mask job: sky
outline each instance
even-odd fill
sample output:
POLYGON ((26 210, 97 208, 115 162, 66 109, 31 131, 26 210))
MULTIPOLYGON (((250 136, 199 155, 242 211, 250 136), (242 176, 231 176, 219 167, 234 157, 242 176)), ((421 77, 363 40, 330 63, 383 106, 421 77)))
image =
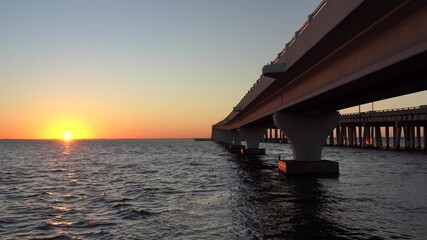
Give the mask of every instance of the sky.
MULTIPOLYGON (((173 1, 153 0, 124 1, 96 0, 0 0, 0 139, 44 139, 61 138, 65 132, 70 132, 74 138, 179 138, 210 137, 212 125, 226 117, 259 77, 263 66, 272 60, 320 2, 319 0, 258 0, 177 0, 173 1)), ((403 97, 374 103, 375 110, 426 104, 426 91, 403 97)), ((372 104, 362 105, 362 110, 370 110, 372 104)), ((358 111, 353 108, 344 111, 358 111)))

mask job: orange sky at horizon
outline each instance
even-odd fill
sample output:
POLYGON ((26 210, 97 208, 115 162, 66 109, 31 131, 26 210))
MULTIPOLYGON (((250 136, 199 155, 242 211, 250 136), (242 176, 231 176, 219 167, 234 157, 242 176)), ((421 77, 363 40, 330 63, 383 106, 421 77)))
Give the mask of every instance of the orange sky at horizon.
MULTIPOLYGON (((47 119, 37 117, 33 120, 27 119, 16 119, 10 118, 1 124, 8 125, 8 129, 2 129, 0 139, 63 139, 63 135, 67 132, 71 133, 73 139, 155 139, 178 138, 187 138, 210 137, 210 129, 202 124, 192 126, 191 128, 185 125, 177 129, 173 124, 165 122, 153 121, 148 121, 144 123, 140 123, 136 120, 121 118, 111 119, 107 122, 93 118, 83 120, 71 117, 62 117, 47 119)), ((177 121, 175 124, 179 124, 177 121)))
POLYGON ((165 112, 150 116, 154 111, 148 110, 145 114, 138 111, 129 111, 125 108, 120 109, 118 106, 107 106, 90 102, 70 104, 65 104, 61 108, 61 101, 48 104, 44 104, 36 105, 31 108, 21 107, 8 112, 13 113, 1 119, 0 139, 62 139, 65 132, 70 132, 74 139, 113 139, 134 138, 138 139, 151 138, 185 138, 206 137, 210 137, 210 126, 206 124, 211 121, 208 116, 201 114, 199 116, 189 115, 186 117, 174 112, 165 112))

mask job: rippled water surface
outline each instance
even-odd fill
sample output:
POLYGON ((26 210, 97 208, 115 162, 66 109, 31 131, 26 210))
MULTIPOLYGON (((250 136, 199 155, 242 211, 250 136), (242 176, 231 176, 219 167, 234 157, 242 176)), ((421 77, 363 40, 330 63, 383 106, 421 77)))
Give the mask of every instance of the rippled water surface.
POLYGON ((374 150, 325 147, 322 158, 339 161, 341 175, 336 178, 286 178, 278 173, 276 160, 279 153, 284 160, 292 157, 289 145, 273 144, 262 144, 267 150, 267 156, 247 158, 233 156, 221 146, 212 142, 174 141, 74 141, 67 143, 60 141, 0 141, 0 239, 262 239, 266 238, 281 239, 427 239, 427 154, 374 150))

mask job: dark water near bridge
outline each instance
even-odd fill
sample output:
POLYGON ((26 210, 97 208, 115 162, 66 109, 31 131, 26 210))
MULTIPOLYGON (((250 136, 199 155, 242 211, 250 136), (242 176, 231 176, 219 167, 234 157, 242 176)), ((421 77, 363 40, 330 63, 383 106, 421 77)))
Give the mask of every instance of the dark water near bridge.
POLYGON ((291 158, 290 146, 281 144, 263 144, 269 155, 253 158, 241 158, 231 155, 220 146, 212 142, 176 141, 77 141, 66 143, 59 141, 0 141, 0 239, 266 239, 427 239, 427 154, 344 148, 324 148, 324 159, 339 161, 341 174, 338 178, 287 178, 278 174, 276 159, 279 153, 283 159, 291 158))

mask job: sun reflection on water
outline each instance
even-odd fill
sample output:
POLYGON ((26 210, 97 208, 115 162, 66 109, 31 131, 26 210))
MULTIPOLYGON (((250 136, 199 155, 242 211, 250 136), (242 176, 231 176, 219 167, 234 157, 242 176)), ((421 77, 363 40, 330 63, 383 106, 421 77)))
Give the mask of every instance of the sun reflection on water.
POLYGON ((74 224, 74 222, 68 221, 56 221, 50 220, 49 223, 54 226, 69 226, 74 224))
POLYGON ((50 208, 52 208, 56 210, 65 211, 69 211, 72 209, 66 206, 53 206, 50 208))
POLYGON ((64 145, 63 151, 62 153, 66 156, 70 155, 72 153, 71 149, 72 151, 72 142, 68 141, 65 141, 63 145, 64 145))

